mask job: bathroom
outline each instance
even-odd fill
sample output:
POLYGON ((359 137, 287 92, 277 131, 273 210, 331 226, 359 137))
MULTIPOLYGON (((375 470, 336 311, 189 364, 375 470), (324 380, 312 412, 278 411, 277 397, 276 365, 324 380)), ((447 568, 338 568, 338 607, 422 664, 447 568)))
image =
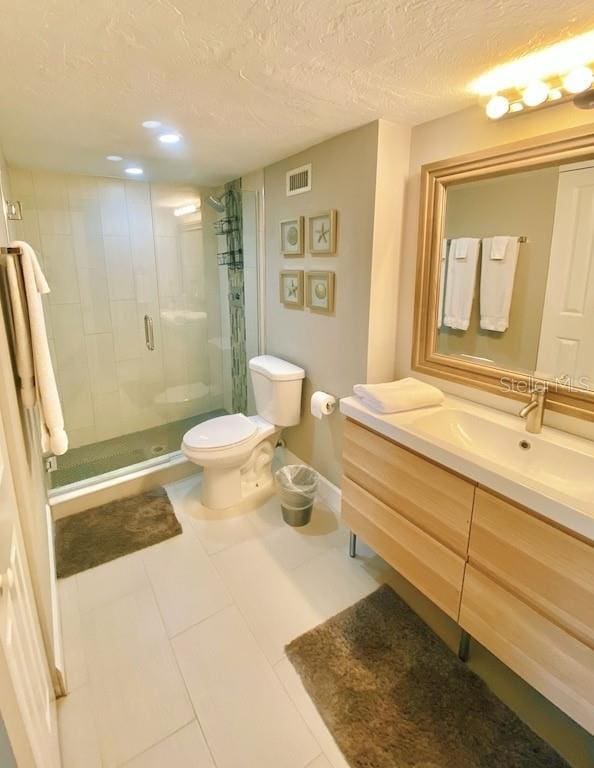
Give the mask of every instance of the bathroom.
POLYGON ((4 215, 0 219, 0 765, 75 768, 122 766, 321 768, 416 766, 594 766, 594 487, 594 377, 591 189, 594 164, 594 13, 584 2, 463 5, 444 0, 431 7, 398 3, 264 4, 228 0, 214 5, 103 3, 88 7, 24 0, 3 27, 4 49, 27 51, 3 61, 0 174, 4 215), (285 466, 317 480, 313 509, 294 527, 277 473, 285 466), (31 246, 50 291, 29 301, 26 243, 31 246), (29 380, 22 334, 36 350, 29 380), (48 352, 41 371, 36 341, 48 352))

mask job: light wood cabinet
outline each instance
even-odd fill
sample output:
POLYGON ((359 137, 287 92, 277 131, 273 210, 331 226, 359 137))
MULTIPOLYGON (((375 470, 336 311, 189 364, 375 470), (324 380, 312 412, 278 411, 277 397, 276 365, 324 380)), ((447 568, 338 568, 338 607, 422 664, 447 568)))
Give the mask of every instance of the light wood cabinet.
POLYGON ((458 616, 465 560, 349 479, 344 477, 342 489, 342 512, 344 523, 358 533, 371 547, 451 617, 457 620, 458 616))
POLYGON ((475 487, 472 483, 348 419, 345 426, 343 442, 343 474, 446 546, 465 558, 467 552, 468 539, 475 487))
POLYGON ((594 732, 594 546, 543 518, 364 427, 348 419, 344 430, 342 509, 344 522, 399 572, 501 660, 584 727, 594 732))

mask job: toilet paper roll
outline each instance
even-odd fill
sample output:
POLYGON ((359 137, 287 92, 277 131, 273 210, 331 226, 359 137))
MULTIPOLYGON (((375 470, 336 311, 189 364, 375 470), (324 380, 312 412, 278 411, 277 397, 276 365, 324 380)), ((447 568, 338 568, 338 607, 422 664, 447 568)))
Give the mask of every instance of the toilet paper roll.
POLYGON ((315 391, 311 398, 311 412, 313 416, 319 419, 332 413, 335 409, 336 401, 335 397, 322 391, 315 391))

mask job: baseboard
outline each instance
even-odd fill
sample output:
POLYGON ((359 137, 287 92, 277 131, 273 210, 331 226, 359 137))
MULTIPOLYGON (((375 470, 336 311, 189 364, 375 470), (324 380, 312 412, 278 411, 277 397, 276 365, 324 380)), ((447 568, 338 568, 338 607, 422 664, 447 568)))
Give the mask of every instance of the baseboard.
MULTIPOLYGON (((325 477, 320 474, 318 490, 318 496, 336 515, 340 515, 341 497, 341 491, 339 487, 335 485, 325 477)), ((283 448, 283 464, 307 464, 287 448, 283 448)))

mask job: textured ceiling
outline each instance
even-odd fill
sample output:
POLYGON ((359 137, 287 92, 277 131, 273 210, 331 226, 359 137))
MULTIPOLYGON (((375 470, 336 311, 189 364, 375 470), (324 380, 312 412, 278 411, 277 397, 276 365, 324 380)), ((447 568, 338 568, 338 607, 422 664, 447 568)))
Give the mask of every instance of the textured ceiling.
POLYGON ((274 161, 335 134, 380 117, 415 124, 470 105, 475 98, 466 91, 467 84, 486 69, 541 46, 594 27, 593 0, 280 0, 4 0, 0 39, 3 53, 0 71, 0 141, 10 164, 113 175, 118 169, 103 157, 114 152, 144 165, 148 177, 213 184, 274 161), (139 123, 155 117, 178 129, 184 135, 183 145, 164 149, 139 123))

